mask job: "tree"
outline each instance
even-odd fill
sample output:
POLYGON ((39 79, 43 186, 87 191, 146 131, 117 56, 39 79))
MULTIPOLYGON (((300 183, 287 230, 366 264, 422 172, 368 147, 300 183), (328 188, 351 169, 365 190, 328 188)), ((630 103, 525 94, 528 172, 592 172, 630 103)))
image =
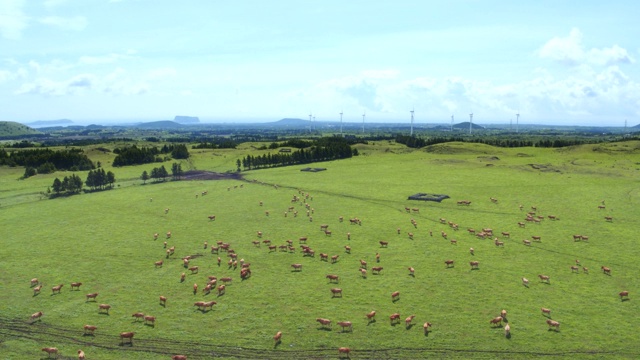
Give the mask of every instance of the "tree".
POLYGON ((25 170, 25 174, 24 172, 23 178, 28 178, 37 174, 36 169, 32 167, 26 167, 25 170))
POLYGON ((177 163, 173 163, 172 166, 172 173, 174 180, 177 180, 182 176, 183 172, 181 166, 181 164, 177 163))
POLYGON ((241 171, 241 167, 242 163, 240 159, 237 159, 236 164, 237 168, 237 172, 240 172, 241 171))
POLYGON ((52 188, 55 193, 58 194, 63 191, 62 183, 59 178, 55 178, 55 179, 53 182, 52 188))
POLYGON ((108 171, 106 175, 106 181, 109 185, 112 189, 113 187, 113 185, 116 181, 114 172, 108 171))
POLYGON ((188 159, 189 157, 189 153, 187 148, 185 144, 180 144, 175 146, 173 150, 171 152, 171 156, 175 159, 188 159))
POLYGON ((146 170, 144 171, 143 172, 141 176, 142 181, 143 179, 143 184, 146 184, 146 182, 149 178, 149 175, 146 170))

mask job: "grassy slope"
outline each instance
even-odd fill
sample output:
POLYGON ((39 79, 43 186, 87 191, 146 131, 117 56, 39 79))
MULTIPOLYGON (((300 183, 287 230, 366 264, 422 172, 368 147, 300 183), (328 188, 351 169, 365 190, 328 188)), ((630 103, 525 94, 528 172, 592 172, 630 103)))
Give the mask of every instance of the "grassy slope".
MULTIPOLYGON (((30 335, 1 328, 0 351, 10 358, 39 357, 41 346, 58 346, 67 356, 80 347, 100 358, 156 359, 180 351, 198 359, 213 351, 226 356, 269 357, 336 356, 335 346, 352 346, 352 357, 414 357, 432 353, 472 357, 527 357, 534 353, 596 352, 595 356, 636 357, 640 352, 635 343, 638 326, 633 320, 639 309, 634 297, 640 284, 636 278, 639 250, 634 241, 634 226, 640 194, 637 184, 638 155, 633 152, 593 151, 591 146, 561 151, 546 149, 499 149, 475 144, 448 144, 429 151, 407 151, 401 146, 384 143, 360 146, 362 157, 321 164, 328 171, 308 174, 294 167, 247 172, 247 178, 279 185, 279 189, 255 183, 201 181, 127 186, 114 191, 46 201, 28 201, 34 183, 49 185, 54 177, 17 181, 13 169, 1 168, 0 214, 4 221, 3 253, 12 255, 0 262, 0 302, 5 304, 1 317, 15 329, 29 328, 30 335), (341 255, 336 265, 296 254, 272 253, 251 244, 259 230, 276 244, 305 235, 316 252, 341 255), (210 313, 202 314, 191 306, 194 301, 216 297, 191 294, 192 283, 204 284, 206 275, 233 276, 235 282, 210 313), (216 256, 203 249, 203 242, 228 241, 239 255, 252 263, 254 277, 241 283, 237 271, 214 265, 216 256), (478 240, 463 230, 470 227, 512 232, 504 249, 495 247, 490 240, 478 240), (309 221, 301 204, 295 205, 299 217, 283 216, 299 187, 312 194, 313 222, 309 221), (541 215, 556 214, 561 219, 519 229, 516 224, 525 217, 519 206, 537 206, 541 215), (163 240, 153 241, 151 234, 172 231, 177 253, 162 269, 154 269, 153 262, 164 257, 163 240), (354 321, 354 333, 318 330, 315 317, 354 321), (506 341, 501 329, 491 329, 488 320, 507 308, 514 337, 506 341), (381 254, 382 275, 362 279, 357 269, 361 258, 373 264, 376 251, 381 254), (203 255, 192 261, 202 269, 180 284, 181 255, 203 255), (452 198, 441 203, 405 201, 406 197, 417 192, 444 193, 452 198), (98 301, 113 305, 111 316, 98 315, 96 303, 84 303, 84 293, 99 291, 98 301), (403 317, 416 313, 416 326, 408 330, 402 324, 389 327, 388 316, 395 311, 403 317), (325 274, 338 273, 344 298, 331 299, 325 274), (560 333, 548 331, 539 307, 552 308, 554 318, 562 323, 560 333), (156 328, 132 323, 131 313, 139 311, 158 316, 156 328), (133 348, 118 346, 119 331, 137 331, 133 348), (45 282, 43 293, 32 298, 28 283, 33 276, 45 282), (569 269, 576 258, 591 269, 591 275, 572 274, 569 269), (81 327, 87 322, 100 328, 95 338, 81 336, 81 327), (41 323, 25 325, 28 315, 39 310, 46 312, 41 323), (338 222, 338 216, 362 218, 362 227, 338 222), (526 248, 520 241, 533 235, 542 235, 542 242, 526 248), (456 233, 438 222, 439 217, 458 223, 462 229, 456 233), (278 329, 285 333, 283 344, 274 349, 271 338, 278 329), (434 324, 434 331, 426 338, 419 326, 426 320, 434 324), (375 308, 379 321, 368 325, 363 315, 375 308), (631 301, 620 302, 616 294, 623 289, 631 290, 631 301), (322 222, 330 225, 333 235, 327 238, 317 229, 322 222), (590 235, 589 243, 572 241, 574 232, 590 235), (65 283, 61 295, 50 296, 51 285, 65 283), (540 284, 536 277, 540 272, 551 276, 551 285, 540 284), (83 281, 82 291, 68 291, 70 281, 83 281), (156 300, 161 293, 170 299, 167 308, 159 307, 156 300), (601 265, 611 266, 614 276, 608 277, 598 272, 601 265), (458 240, 457 247, 439 236, 441 230, 458 240), (480 271, 469 271, 468 260, 480 260, 480 271), (302 272, 291 273, 290 263, 304 263, 302 272), (404 206, 420 207, 420 214, 405 214, 404 206), (392 304, 389 293, 401 290, 401 300, 392 304), (456 259, 456 267, 444 270, 444 259, 456 259), (532 280, 528 290, 519 283, 522 275, 532 280), (458 199, 471 199, 471 207, 456 206, 458 199), (390 240, 389 249, 379 249, 378 240, 390 240), (416 278, 408 277, 407 266, 416 268, 416 278), (209 195, 196 199, 194 195, 207 188, 209 195), (614 223, 604 223, 604 214, 614 216, 614 223), (352 255, 343 253, 346 243, 353 247, 352 255), (406 237, 408 230, 416 234, 413 242, 406 237), (413 229, 409 219, 416 219, 419 228, 413 229), (215 223, 208 220, 206 215, 217 214, 215 223), (606 210, 596 208, 606 198, 606 210), (469 246, 476 248, 476 256, 469 255, 469 246), (530 164, 547 166, 535 171, 530 164), (499 198, 498 204, 490 203, 489 197, 499 198)), ((223 171, 235 168, 237 154, 195 153, 190 167, 223 171)), ((135 178, 153 166, 114 169, 117 179, 135 178)), ((110 155, 99 155, 107 168, 110 155)))
POLYGON ((32 134, 36 134, 40 133, 39 131, 22 124, 16 122, 6 121, 0 121, 0 137, 9 136, 18 136, 32 134))

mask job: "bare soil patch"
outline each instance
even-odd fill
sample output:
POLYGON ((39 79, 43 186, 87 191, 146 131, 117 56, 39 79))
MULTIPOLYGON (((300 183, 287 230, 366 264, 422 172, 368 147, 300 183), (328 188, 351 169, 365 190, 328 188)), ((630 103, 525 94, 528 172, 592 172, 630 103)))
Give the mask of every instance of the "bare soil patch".
POLYGON ((242 180, 243 176, 238 172, 228 173, 220 173, 198 170, 191 170, 183 173, 182 179, 187 180, 242 180))

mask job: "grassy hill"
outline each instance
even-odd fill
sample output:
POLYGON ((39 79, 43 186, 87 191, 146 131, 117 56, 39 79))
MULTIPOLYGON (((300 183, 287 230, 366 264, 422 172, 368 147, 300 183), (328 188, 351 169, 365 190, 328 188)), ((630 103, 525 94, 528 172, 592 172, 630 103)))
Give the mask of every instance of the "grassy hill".
POLYGON ((40 132, 34 129, 22 124, 16 122, 6 121, 0 121, 0 137, 12 137, 25 135, 36 134, 40 134, 40 132))
MULTIPOLYGON (((39 201, 37 195, 61 173, 17 180, 23 169, 0 168, 0 216, 5 236, 0 239, 0 246, 7 255, 0 264, 1 352, 8 358, 45 358, 40 347, 58 346, 61 357, 71 358, 80 347, 93 359, 165 359, 174 354, 186 354, 191 359, 222 358, 337 358, 340 345, 352 348, 351 359, 451 357, 456 358, 528 358, 542 356, 590 359, 639 358, 637 341, 640 286, 636 227, 640 197, 638 186, 638 141, 556 149, 530 148, 496 148, 480 144, 451 143, 424 149, 408 149, 391 141, 358 144, 359 157, 312 165, 328 169, 319 173, 303 172, 296 166, 243 172, 244 180, 182 181, 143 185, 138 176, 159 164, 111 169, 112 154, 87 146, 85 152, 115 174, 121 187, 110 191, 39 201), (252 277, 242 282, 238 270, 228 266, 228 253, 209 251, 219 241, 229 243, 241 260, 251 263, 252 277), (224 295, 202 293, 208 276, 233 277, 224 295), (420 192, 450 195, 441 203, 406 200, 408 196, 420 192), (506 339, 502 328, 488 323, 505 308, 512 335, 506 339), (505 247, 496 246, 492 238, 480 239, 467 231, 491 228, 505 247), (561 323, 559 331, 550 330, 540 307, 551 308, 551 318, 561 323), (130 316, 137 311, 157 317, 154 327, 130 316), (303 256, 298 239, 305 236, 316 257, 303 256), (270 250, 263 240, 279 247, 292 239, 295 251, 270 250), (121 345, 119 332, 135 331, 134 343, 121 345), (217 301, 212 310, 198 311, 195 301, 217 301), (543 220, 518 226, 533 209, 543 220), (185 255, 200 270, 193 274, 182 266, 185 255), (44 285, 38 296, 28 284, 37 277, 44 285), (98 325, 95 336, 83 336, 84 324, 98 325), (354 331, 342 331, 337 321, 352 321, 354 331), (97 312, 100 302, 112 305, 109 315, 97 312), (320 327, 315 318, 332 319, 333 327, 320 327), (322 261, 319 254, 339 255, 338 262, 322 261), (31 323, 29 315, 43 310, 42 320, 31 323), (360 274, 360 259, 368 262, 367 277, 360 274), (401 324, 391 325, 389 315, 400 313, 401 324), (343 297, 331 297, 330 288, 341 287, 343 297), (406 327, 403 319, 415 313, 414 325, 406 327), (421 324, 432 322, 432 331, 425 336, 421 324), (99 292, 97 301, 86 301, 85 294, 99 292), (588 235, 589 241, 573 241, 574 234, 588 235), (339 283, 329 283, 326 274, 339 275, 339 283), (60 294, 52 294, 51 286, 65 284, 60 294), (365 314, 375 309, 376 321, 368 322, 365 314), (273 335, 282 330, 282 343, 274 344, 273 335), (167 258, 164 241, 177 252, 167 258), (538 274, 550 275, 549 285, 538 280, 538 274), (629 300, 621 301, 618 292, 629 290, 629 300), (70 282, 83 282, 81 289, 71 291, 70 282), (469 261, 479 261, 479 270, 470 270, 469 261), (165 307, 158 303, 160 294, 169 298, 165 307), (384 267, 378 276, 371 273, 372 266, 384 267), (393 291, 401 291, 398 302, 390 298, 393 291), (611 267, 611 275, 602 274, 601 266, 611 267), (456 204, 461 199, 472 201, 468 207, 456 204), (361 218, 361 225, 351 224, 349 218, 361 218), (446 268, 444 260, 455 260, 455 266, 446 268), (292 271, 295 263, 303 264, 302 271, 292 271), (529 288, 522 285, 521 277, 530 279, 529 288), (326 223, 331 236, 319 230, 326 223), (523 244, 538 235, 542 241, 523 244), (580 273, 571 271, 579 259, 580 273), (164 259, 162 268, 153 264, 164 259), (455 231, 448 222, 459 224, 455 231)), ((235 169, 235 159, 268 153, 243 144, 234 150, 196 150, 182 168, 223 172, 235 169)))

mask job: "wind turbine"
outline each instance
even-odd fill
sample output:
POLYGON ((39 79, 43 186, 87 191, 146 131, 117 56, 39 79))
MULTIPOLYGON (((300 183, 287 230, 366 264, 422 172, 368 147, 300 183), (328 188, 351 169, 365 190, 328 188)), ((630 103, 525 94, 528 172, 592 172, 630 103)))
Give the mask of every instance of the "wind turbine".
POLYGON ((340 114, 339 112, 340 118, 340 132, 342 136, 343 130, 343 113, 342 110, 340 114))
POLYGON ((366 112, 367 111, 363 112, 362 119, 363 119, 362 128, 362 132, 364 135, 364 130, 365 118, 366 112))
POLYGON ((516 132, 518 132, 519 117, 520 115, 518 110, 518 113, 516 115, 516 132))
POLYGON ((414 115, 414 110, 413 108, 410 112, 411 114, 411 125, 410 136, 413 136, 413 131, 414 115))
POLYGON ((313 123, 312 120, 312 114, 310 111, 309 117, 310 125, 309 129, 310 127, 310 132, 312 132, 313 123))
POLYGON ((451 115, 451 121, 450 132, 453 132, 454 116, 455 115, 451 115))
POLYGON ((313 130, 315 130, 315 123, 314 125, 316 117, 314 116, 313 115, 312 127, 313 125, 313 130))
POLYGON ((469 114, 470 118, 469 133, 470 135, 472 131, 472 123, 473 117, 473 113, 471 113, 469 114))

